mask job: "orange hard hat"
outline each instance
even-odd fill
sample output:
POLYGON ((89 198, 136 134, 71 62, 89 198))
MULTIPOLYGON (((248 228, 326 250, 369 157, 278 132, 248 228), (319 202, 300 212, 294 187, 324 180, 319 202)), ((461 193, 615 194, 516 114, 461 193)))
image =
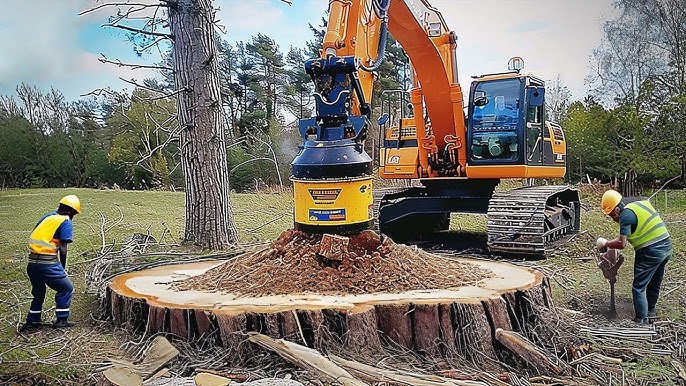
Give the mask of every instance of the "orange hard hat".
POLYGON ((60 200, 59 203, 67 206, 75 210, 77 214, 81 213, 81 206, 79 198, 75 195, 67 195, 60 200))
POLYGON ((616 206, 621 202, 622 196, 620 193, 614 190, 608 190, 603 194, 602 199, 602 206, 603 212, 607 215, 614 210, 616 206))

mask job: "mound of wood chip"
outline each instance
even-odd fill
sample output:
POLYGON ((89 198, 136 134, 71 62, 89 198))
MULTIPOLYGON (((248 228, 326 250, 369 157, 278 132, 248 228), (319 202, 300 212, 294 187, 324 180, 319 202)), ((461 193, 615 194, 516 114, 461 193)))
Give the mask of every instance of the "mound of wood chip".
POLYGON ((382 237, 372 231, 366 231, 346 237, 335 235, 310 234, 290 229, 284 232, 265 250, 236 257, 200 275, 172 284, 172 288, 180 291, 187 290, 217 291, 230 293, 239 296, 261 296, 281 294, 359 294, 383 292, 398 293, 411 290, 456 288, 473 284, 490 277, 493 273, 475 265, 430 254, 414 247, 394 243, 390 238, 382 237))

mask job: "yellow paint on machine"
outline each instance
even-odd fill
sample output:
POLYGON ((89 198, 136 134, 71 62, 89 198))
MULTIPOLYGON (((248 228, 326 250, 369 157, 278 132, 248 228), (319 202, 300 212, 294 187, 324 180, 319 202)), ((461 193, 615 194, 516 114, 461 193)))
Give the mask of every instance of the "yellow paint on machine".
POLYGON ((292 178, 294 185, 295 223, 318 226, 349 225, 367 222, 373 219, 372 206, 373 202, 372 185, 372 177, 368 176, 354 179, 331 179, 319 181, 292 178))

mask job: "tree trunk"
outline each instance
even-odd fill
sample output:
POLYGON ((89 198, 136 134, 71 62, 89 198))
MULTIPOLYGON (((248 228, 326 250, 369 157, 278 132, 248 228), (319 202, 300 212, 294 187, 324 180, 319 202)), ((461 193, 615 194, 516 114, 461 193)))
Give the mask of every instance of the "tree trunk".
POLYGON ((210 0, 178 0, 170 2, 169 15, 170 28, 174 38, 172 53, 176 90, 184 90, 177 95, 179 123, 182 128, 180 136, 180 149, 185 182, 186 206, 185 241, 196 244, 204 248, 216 250, 221 249, 237 241, 237 232, 229 200, 229 181, 225 141, 226 123, 222 111, 213 20, 214 14, 210 0))
POLYGON ((516 359, 496 336, 496 331, 517 332, 531 341, 533 345, 550 342, 550 310, 554 308, 548 280, 539 272, 525 268, 493 261, 461 259, 493 273, 493 276, 474 284, 446 289, 426 289, 399 293, 377 292, 354 295, 309 293, 256 296, 236 296, 229 293, 202 290, 176 291, 169 284, 178 278, 200 275, 222 262, 214 261, 165 266, 117 276, 107 289, 109 302, 106 306, 113 321, 126 329, 151 333, 164 332, 194 341, 206 338, 219 342, 227 351, 227 358, 233 362, 250 355, 245 340, 249 332, 258 332, 276 339, 284 339, 315 348, 335 347, 362 354, 383 352, 384 342, 431 357, 471 361, 487 367, 500 361, 516 364, 516 359))

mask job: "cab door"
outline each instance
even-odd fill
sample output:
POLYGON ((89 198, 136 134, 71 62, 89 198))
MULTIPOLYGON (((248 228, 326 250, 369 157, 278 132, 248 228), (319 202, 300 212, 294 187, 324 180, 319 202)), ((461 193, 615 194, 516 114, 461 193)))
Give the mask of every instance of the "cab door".
POLYGON ((534 86, 526 88, 526 101, 525 132, 526 164, 536 166, 544 164, 544 133, 545 129, 544 122, 544 88, 534 86))

